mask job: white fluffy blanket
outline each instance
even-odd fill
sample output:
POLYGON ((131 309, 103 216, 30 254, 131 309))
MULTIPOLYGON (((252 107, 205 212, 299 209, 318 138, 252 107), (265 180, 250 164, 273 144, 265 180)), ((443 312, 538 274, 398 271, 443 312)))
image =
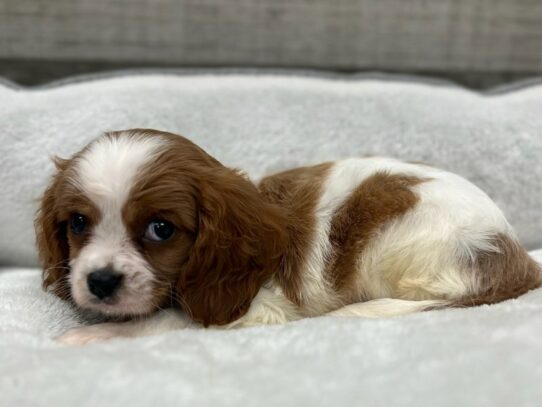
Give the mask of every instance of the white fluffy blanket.
MULTIPOLYGON (((66 304, 39 289, 39 272, 33 268, 0 272, 0 406, 90 406, 260 406, 479 406, 540 406, 542 395, 542 288, 517 299, 491 306, 435 311, 384 320, 314 318, 277 326, 268 326, 229 331, 194 329, 181 330, 158 336, 133 339, 119 339, 78 348, 65 347, 54 342, 52 337, 78 324, 76 313, 66 304)), ((534 257, 542 261, 542 250, 534 257)))

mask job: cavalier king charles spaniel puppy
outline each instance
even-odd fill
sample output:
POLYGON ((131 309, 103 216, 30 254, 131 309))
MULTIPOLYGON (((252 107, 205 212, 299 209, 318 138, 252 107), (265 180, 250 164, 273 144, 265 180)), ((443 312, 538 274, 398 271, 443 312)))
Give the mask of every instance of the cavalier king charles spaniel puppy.
POLYGON ((503 214, 486 194, 462 177, 430 166, 387 158, 355 158, 288 170, 262 179, 257 185, 237 170, 227 168, 196 145, 181 136, 153 130, 135 129, 104 134, 69 159, 55 159, 57 171, 45 192, 35 222, 45 288, 82 309, 92 310, 109 318, 109 322, 72 329, 58 338, 64 343, 79 344, 116 337, 140 336, 193 326, 230 328, 283 323, 303 318, 321 316, 386 317, 433 309, 489 304, 516 297, 541 285, 541 269, 521 246, 503 214))

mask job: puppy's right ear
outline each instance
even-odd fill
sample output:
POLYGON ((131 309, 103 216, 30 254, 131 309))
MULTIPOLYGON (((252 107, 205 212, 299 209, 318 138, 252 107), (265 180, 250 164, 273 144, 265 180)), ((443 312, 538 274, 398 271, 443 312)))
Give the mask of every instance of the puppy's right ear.
POLYGON ((64 178, 64 172, 67 167, 69 161, 55 157, 53 161, 57 169, 57 173, 53 177, 42 198, 40 207, 37 212, 35 222, 34 222, 39 254, 43 269, 42 278, 43 288, 51 291, 61 298, 66 299, 70 299, 70 292, 67 279, 69 272, 69 248, 67 239, 66 222, 59 222, 57 197, 59 192, 59 188, 64 178))

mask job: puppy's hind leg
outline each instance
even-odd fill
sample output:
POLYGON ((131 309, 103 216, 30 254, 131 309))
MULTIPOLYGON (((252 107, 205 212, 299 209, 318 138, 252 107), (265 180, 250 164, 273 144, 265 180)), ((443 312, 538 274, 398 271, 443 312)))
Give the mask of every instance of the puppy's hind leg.
POLYGON ((345 317, 372 318, 386 318, 405 315, 428 310, 443 308, 451 305, 451 301, 441 300, 428 300, 414 301, 386 298, 382 298, 358 303, 350 304, 342 308, 330 312, 326 314, 330 316, 345 317))

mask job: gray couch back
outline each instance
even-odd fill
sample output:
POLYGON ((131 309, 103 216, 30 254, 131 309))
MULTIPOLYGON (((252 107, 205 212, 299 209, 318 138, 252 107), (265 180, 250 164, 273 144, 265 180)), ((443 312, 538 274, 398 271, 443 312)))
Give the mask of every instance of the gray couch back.
POLYGON ((227 0, 194 1, 190 0, 83 0, 42 2, 33 0, 3 0, 0 5, 0 74, 27 83, 34 83, 71 74, 120 67, 149 66, 265 66, 357 71, 362 70, 378 70, 427 73, 439 76, 447 76, 471 85, 482 86, 542 72, 542 3, 530 0, 312 0, 227 0))

